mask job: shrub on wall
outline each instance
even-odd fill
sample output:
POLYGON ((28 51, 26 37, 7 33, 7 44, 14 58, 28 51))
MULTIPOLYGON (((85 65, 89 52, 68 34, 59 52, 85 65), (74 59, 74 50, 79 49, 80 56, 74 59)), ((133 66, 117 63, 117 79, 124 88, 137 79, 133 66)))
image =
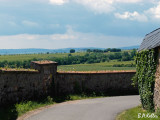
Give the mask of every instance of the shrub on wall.
POLYGON ((133 83, 136 84, 138 84, 139 92, 142 105, 144 109, 151 110, 151 111, 154 110, 153 95, 155 79, 156 68, 157 62, 157 53, 158 53, 156 49, 151 49, 153 50, 148 50, 142 51, 137 53, 136 58, 136 74, 133 79, 133 83))

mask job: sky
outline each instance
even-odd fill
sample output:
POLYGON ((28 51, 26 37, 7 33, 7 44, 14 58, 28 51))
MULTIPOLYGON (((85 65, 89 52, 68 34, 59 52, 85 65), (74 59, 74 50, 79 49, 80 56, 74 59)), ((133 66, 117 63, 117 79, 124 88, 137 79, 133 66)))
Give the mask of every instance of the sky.
POLYGON ((43 48, 50 49, 82 47, 114 48, 121 47, 140 45, 145 35, 156 29, 160 27, 160 0, 0 0, 0 49, 8 49, 31 48, 43 48))

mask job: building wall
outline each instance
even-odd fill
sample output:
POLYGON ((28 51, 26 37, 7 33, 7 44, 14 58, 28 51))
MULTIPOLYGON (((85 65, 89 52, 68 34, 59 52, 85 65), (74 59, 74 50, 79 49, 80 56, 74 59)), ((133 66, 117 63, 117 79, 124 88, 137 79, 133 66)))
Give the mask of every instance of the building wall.
POLYGON ((97 73, 95 72, 89 73, 85 72, 81 73, 79 72, 75 73, 71 72, 65 73, 61 72, 57 72, 57 63, 51 62, 46 63, 45 61, 44 63, 38 62, 32 62, 31 67, 37 69, 32 71, 22 70, 0 70, 0 105, 6 105, 6 104, 18 102, 23 100, 38 99, 54 93, 54 95, 62 95, 86 92, 94 92, 105 93, 110 92, 108 91, 114 92, 118 91, 118 93, 123 92, 133 91, 137 91, 137 88, 133 88, 131 85, 132 82, 131 79, 135 73, 135 71, 113 72, 101 72, 97 73))
POLYGON ((154 101, 155 109, 160 108, 160 48, 158 48, 158 63, 156 73, 155 77, 156 76, 155 82, 154 93, 154 101))

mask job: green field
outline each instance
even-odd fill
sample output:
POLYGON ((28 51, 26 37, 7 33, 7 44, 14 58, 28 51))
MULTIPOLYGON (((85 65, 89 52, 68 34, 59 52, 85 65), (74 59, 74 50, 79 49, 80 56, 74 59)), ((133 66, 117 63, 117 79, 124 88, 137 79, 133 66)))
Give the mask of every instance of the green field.
POLYGON ((58 71, 96 71, 111 70, 134 70, 137 68, 133 67, 111 67, 115 64, 125 64, 123 65, 128 64, 134 63, 134 61, 115 61, 114 59, 114 61, 99 63, 87 64, 83 64, 67 65, 62 65, 58 66, 58 71))
MULTIPOLYGON (((67 57, 69 53, 55 53, 53 54, 23 54, 9 55, 0 55, 0 62, 5 60, 8 61, 19 61, 30 60, 35 58, 39 59, 43 59, 58 58, 67 57)), ((72 56, 80 55, 81 56, 85 55, 85 52, 82 52, 78 53, 72 53, 71 52, 72 56)))
MULTIPOLYGON (((55 53, 45 54, 47 53, 43 54, 21 54, 7 55, 0 55, 0 62, 5 60, 8 61, 18 61, 31 60, 35 58, 38 59, 44 59, 59 58, 66 57, 70 54, 73 56, 78 56, 76 55, 81 56, 83 56, 87 53, 85 52, 78 52, 74 53, 55 53)), ((117 52, 108 52, 103 54, 105 54, 105 55, 109 54, 113 54, 117 52)), ((128 52, 130 52, 129 49, 128 52)))
MULTIPOLYGON (((59 65, 58 67, 58 71, 94 71, 117 70, 135 70, 135 67, 125 67, 127 66, 119 67, 113 67, 113 65, 125 65, 134 64, 134 61, 123 61, 111 60, 108 62, 95 63, 87 64, 88 63, 81 64, 83 63, 79 64, 65 65, 59 65)), ((66 57, 68 58, 69 53, 57 53, 51 54, 51 53, 49 54, 24 54, 8 55, 0 55, 0 62, 7 61, 12 63, 10 64, 14 64, 11 62, 16 61, 22 61, 33 60, 34 58, 38 60, 48 60, 56 58, 62 58, 66 57)), ((80 52, 76 53, 71 53, 72 56, 85 56, 86 54, 86 52, 80 52)), ((108 53, 103 53, 106 54, 116 54, 112 52, 106 52, 108 53)), ((30 62, 28 62, 28 66, 30 66, 30 62)), ((22 63, 21 65, 23 65, 22 63)))

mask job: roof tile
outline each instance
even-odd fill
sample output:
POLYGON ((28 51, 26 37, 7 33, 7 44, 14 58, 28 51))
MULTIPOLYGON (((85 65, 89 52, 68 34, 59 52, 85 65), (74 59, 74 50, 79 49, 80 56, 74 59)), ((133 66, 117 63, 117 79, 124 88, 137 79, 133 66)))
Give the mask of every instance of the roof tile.
POLYGON ((144 39, 143 40, 143 41, 140 46, 139 51, 144 50, 155 48, 159 46, 160 46, 160 28, 157 29, 146 35, 144 39))

